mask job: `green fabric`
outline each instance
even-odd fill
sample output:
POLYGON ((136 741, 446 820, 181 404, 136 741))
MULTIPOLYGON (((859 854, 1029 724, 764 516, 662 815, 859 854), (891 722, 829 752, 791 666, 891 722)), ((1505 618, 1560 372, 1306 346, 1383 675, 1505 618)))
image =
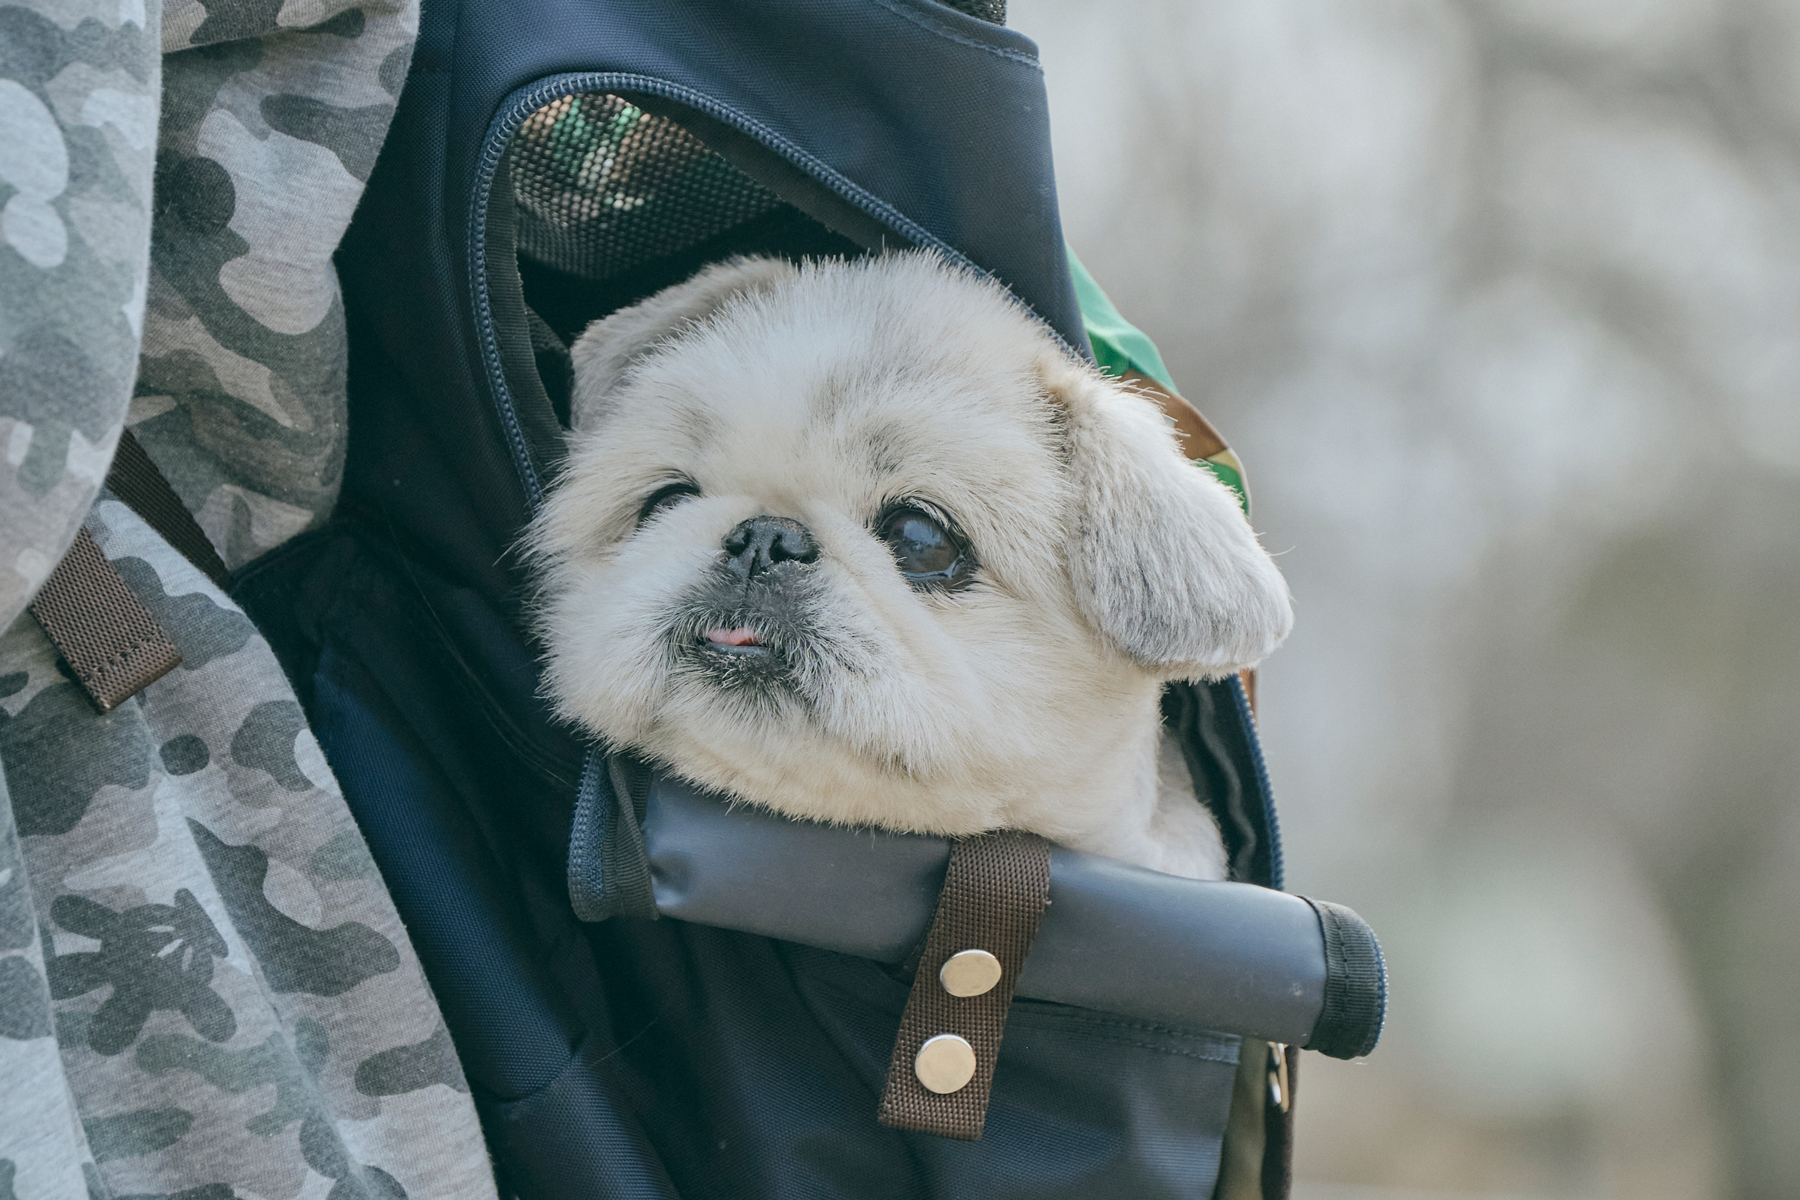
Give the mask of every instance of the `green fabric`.
POLYGON ((1106 374, 1119 376, 1133 370, 1156 381, 1172 391, 1179 393, 1153 341, 1140 330, 1125 320, 1070 247, 1065 246, 1080 312, 1098 364, 1106 374))
POLYGON ((1205 467, 1237 495, 1240 505, 1248 517, 1250 510, 1250 503, 1247 489, 1241 472, 1230 464, 1212 459, 1198 460, 1197 465, 1205 467))
MULTIPOLYGON (((1173 393, 1180 394, 1156 347, 1149 337, 1122 316, 1070 247, 1065 247, 1078 303, 1097 364, 1105 374, 1123 376, 1131 371, 1149 377, 1173 393)), ((1214 458, 1195 461, 1211 472, 1236 494, 1246 515, 1250 512, 1249 494, 1241 470, 1233 463, 1214 458)))

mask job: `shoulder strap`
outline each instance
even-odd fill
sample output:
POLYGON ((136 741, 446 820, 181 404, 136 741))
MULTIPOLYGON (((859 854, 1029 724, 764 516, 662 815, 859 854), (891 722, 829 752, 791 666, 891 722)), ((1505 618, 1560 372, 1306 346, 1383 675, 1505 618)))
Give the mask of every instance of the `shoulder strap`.
MULTIPOLYGON (((181 654, 158 621, 108 559, 84 525, 64 557, 45 582, 29 609, 101 714, 109 712, 182 662, 181 654)), ((123 430, 105 486, 223 591, 230 582, 224 562, 166 479, 128 429, 123 430)))
POLYGON ((81 527, 67 555, 51 573, 29 607, 79 683, 102 714, 107 713, 179 664, 182 656, 158 622, 103 553, 86 526, 81 527))
POLYGON ((122 433, 105 486, 223 591, 229 588, 229 571, 222 559, 165 477, 127 428, 122 433))

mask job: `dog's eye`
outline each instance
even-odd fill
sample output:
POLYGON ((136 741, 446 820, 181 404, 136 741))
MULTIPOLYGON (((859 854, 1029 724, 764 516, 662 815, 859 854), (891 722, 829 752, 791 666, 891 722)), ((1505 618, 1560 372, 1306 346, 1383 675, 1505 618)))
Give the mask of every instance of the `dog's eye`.
POLYGON ((915 508, 902 508, 885 515, 878 525, 879 534, 892 550, 899 568, 913 586, 920 588, 959 587, 966 583, 973 569, 973 562, 958 538, 936 518, 915 508))
POLYGON ((640 509, 638 521, 639 528, 653 517, 672 508, 688 499, 700 494, 699 489, 692 484, 683 482, 668 485, 651 494, 640 509))

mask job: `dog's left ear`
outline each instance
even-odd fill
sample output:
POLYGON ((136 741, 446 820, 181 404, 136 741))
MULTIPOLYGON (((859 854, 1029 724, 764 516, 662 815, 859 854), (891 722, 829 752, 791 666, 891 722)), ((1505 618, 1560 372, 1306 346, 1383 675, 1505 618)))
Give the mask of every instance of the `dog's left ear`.
POLYGON ((797 267, 776 257, 738 257, 709 266, 683 282, 591 324, 571 346, 574 379, 571 424, 577 430, 593 427, 604 416, 611 393, 636 363, 679 336, 686 329, 706 319, 736 297, 764 290, 800 274, 797 267))
POLYGON ((1286 583, 1251 529, 1233 493, 1210 472, 1185 460, 1160 409, 1148 398, 1111 383, 1049 350, 1039 370, 1048 393, 1063 409, 1073 507, 1068 553, 1077 599, 1090 622, 1130 657, 1173 678, 1217 677, 1258 662, 1274 650, 1292 627, 1291 603, 1286 583))

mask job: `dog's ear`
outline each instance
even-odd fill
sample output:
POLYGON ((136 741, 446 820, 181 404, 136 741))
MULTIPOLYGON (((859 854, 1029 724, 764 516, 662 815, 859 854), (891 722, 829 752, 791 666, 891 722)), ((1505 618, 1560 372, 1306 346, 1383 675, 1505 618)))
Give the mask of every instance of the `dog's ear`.
POLYGON ((590 425, 603 414, 609 396, 634 364, 695 322, 702 321, 736 296, 758 291, 798 274, 798 268, 783 260, 765 257, 739 257, 708 267, 681 284, 661 291, 640 303, 615 312, 589 326, 571 347, 575 383, 571 401, 571 426, 578 431, 590 425))
POLYGON ((1067 553, 1077 598, 1088 621, 1134 660, 1176 678, 1218 677, 1262 660, 1285 638, 1293 622, 1287 584, 1249 526, 1233 492, 1208 471, 1188 462, 1178 449, 1167 421, 1152 400, 1110 382, 1050 351, 1040 370, 1051 399, 1063 409, 1073 510, 1067 553))

